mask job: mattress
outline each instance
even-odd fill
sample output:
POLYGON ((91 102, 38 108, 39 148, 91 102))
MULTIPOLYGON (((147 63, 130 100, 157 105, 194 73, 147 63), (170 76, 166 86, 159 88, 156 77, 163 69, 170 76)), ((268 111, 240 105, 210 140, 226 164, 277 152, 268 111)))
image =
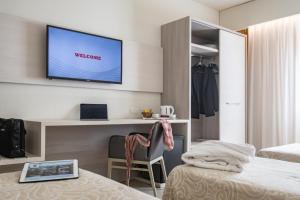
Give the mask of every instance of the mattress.
POLYGON ((177 167, 170 173, 163 196, 163 200, 211 200, 300 200, 300 164, 277 160, 261 158, 255 157, 250 163, 246 164, 243 172, 239 173, 193 167, 194 166, 182 165, 177 167))
POLYGON ((300 143, 293 143, 295 144, 291 144, 279 146, 268 148, 260 149, 262 150, 258 151, 257 156, 267 158, 275 159, 279 160, 283 160, 291 162, 296 162, 300 163, 300 143))
POLYGON ((117 200, 115 199, 122 200, 132 199, 141 200, 139 199, 152 200, 156 198, 121 184, 97 174, 83 170, 80 170, 80 178, 78 179, 54 181, 47 182, 31 183, 24 183, 20 184, 18 183, 20 172, 17 172, 0 174, 0 199, 9 200, 75 200, 79 199, 90 200, 117 200))

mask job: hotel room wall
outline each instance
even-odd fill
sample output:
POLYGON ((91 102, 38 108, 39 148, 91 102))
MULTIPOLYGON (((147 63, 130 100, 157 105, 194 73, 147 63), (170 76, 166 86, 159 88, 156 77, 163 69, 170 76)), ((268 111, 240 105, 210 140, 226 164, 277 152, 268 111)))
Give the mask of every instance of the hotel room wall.
MULTIPOLYGON (((26 20, 33 21, 43 24, 51 24, 107 36, 118 38, 138 46, 134 51, 140 51, 139 48, 146 46, 150 48, 160 48, 160 25, 188 15, 210 22, 218 24, 218 12, 212 9, 190 0, 179 0, 175 2, 171 0, 166 0, 162 1, 158 0, 151 1, 145 0, 114 0, 110 1, 102 0, 77 1, 65 0, 43 1, 35 0, 21 1, 23 0, 0 0, 0 13, 20 17, 26 20)), ((137 117, 141 109, 147 107, 152 108, 157 112, 159 111, 161 90, 158 86, 153 90, 138 86, 139 82, 143 82, 140 77, 135 83, 130 86, 109 86, 99 83, 101 88, 85 88, 79 87, 77 82, 74 87, 68 87, 63 84, 58 87, 52 85, 34 84, 14 83, 10 83, 0 80, 0 117, 14 117, 30 119, 42 118, 69 119, 75 119, 79 117, 79 109, 78 105, 83 102, 88 103, 109 103, 109 118, 118 118, 137 117)), ((7 74, 6 78, 13 76, 13 66, 6 66, 7 61, 0 60, 0 69, 5 70, 7 74), (12 67, 12 71, 6 70, 12 67)), ((154 81, 161 82, 162 76, 157 76, 153 77, 154 81)), ((128 71, 126 78, 137 71, 128 71)), ((124 64, 123 68, 131 68, 124 64)), ((132 62, 142 62, 134 59, 132 62)), ((40 68, 46 68, 43 64, 40 68)), ((66 84, 73 84, 71 81, 66 84)), ((88 83, 81 83, 84 85, 88 83)))
POLYGON ((247 3, 224 10, 220 12, 220 24, 225 27, 231 29, 236 30, 240 30, 252 25, 272 20, 300 13, 300 0, 255 0, 247 3))

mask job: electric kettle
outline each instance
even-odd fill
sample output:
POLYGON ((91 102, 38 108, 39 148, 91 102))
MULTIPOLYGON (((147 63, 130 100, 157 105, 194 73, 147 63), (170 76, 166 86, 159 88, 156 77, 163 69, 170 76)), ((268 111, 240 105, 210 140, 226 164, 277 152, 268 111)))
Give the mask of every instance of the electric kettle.
POLYGON ((162 105, 164 106, 160 106, 161 115, 165 115, 169 116, 174 114, 175 110, 173 106, 169 105, 162 105))

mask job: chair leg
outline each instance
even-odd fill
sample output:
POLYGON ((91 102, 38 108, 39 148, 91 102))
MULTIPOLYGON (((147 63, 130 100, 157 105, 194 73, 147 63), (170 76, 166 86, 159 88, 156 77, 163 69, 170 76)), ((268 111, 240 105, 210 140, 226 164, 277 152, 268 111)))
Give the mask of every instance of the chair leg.
POLYGON ((163 173, 164 181, 167 182, 167 175, 164 161, 164 160, 163 156, 162 159, 160 161, 161 168, 163 173))
POLYGON ((157 191, 156 190, 154 176, 152 168, 152 165, 150 163, 150 161, 147 165, 149 174, 150 180, 152 187, 155 198, 157 195, 157 191))
POLYGON ((108 164, 107 173, 107 177, 111 179, 112 173, 112 163, 111 159, 108 158, 108 164))

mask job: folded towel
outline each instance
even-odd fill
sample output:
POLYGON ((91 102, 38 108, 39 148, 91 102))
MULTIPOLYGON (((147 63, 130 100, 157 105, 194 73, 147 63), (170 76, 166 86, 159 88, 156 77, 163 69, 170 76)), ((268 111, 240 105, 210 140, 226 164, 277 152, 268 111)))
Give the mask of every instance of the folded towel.
POLYGON ((209 141, 205 141, 193 146, 190 150, 182 155, 182 160, 186 163, 197 167, 204 168, 220 170, 235 172, 242 172, 244 163, 249 162, 250 158, 255 156, 255 148, 253 145, 245 144, 235 144, 219 141, 211 140, 209 141))

